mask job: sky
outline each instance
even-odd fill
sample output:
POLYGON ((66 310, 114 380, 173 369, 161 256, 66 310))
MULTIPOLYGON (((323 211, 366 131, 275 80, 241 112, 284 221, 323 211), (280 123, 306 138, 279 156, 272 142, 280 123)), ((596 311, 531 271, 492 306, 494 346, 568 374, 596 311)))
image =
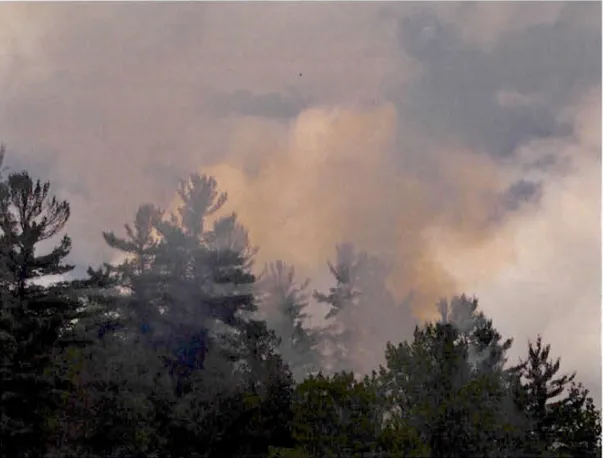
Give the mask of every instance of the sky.
MULTIPOLYGON (((388 284, 399 300, 414 292, 413 317, 432 318, 438 298, 460 293, 478 296, 480 306, 505 336, 515 337, 511 361, 526 353, 527 341, 541 333, 568 372, 575 370, 600 404, 601 394, 601 175, 601 4, 576 2, 432 3, 246 3, 53 3, 0 3, 0 139, 8 149, 5 166, 51 181, 55 194, 70 201, 73 214, 67 228, 74 241, 72 260, 82 272, 88 265, 116 259, 101 237, 102 230, 120 231, 144 202, 172 209, 177 181, 192 172, 209 173, 230 196, 224 211, 237 213, 258 248, 257 267, 280 258, 294 265, 300 278, 309 277, 313 288, 324 289, 330 285, 325 262, 335 256, 335 244, 348 241, 383 258, 393 267, 388 284)), ((407 316, 381 315, 377 305, 371 316, 384 338, 405 338, 407 316)))

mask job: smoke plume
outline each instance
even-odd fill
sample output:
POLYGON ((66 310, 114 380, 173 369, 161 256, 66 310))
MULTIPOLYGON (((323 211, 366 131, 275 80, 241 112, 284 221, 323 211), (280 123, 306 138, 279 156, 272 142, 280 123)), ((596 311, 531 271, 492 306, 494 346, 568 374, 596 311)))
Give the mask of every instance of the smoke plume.
MULTIPOLYGON (((0 4, 0 140, 8 145, 7 165, 51 181, 58 194, 71 202, 73 216, 67 229, 74 240, 73 261, 79 266, 111 260, 114 254, 102 243, 101 230, 116 230, 132 219, 139 204, 152 203, 173 210, 177 180, 196 170, 214 176, 229 198, 223 212, 237 212, 258 251, 256 269, 279 258, 294 266, 300 282, 309 276, 312 288, 324 291, 333 283, 325 263, 335 257, 335 244, 350 241, 393 267, 387 283, 399 303, 412 296, 412 317, 401 306, 397 316, 373 314, 382 334, 404 339, 401 322, 436 317, 435 303, 442 297, 464 292, 477 295, 481 306, 504 335, 517 336, 513 351, 524 352, 527 336, 543 333, 571 369, 591 373, 589 387, 599 387, 599 350, 600 294, 600 106, 601 42, 600 3, 427 4, 413 2, 396 4, 287 3, 283 4, 0 4)), ((324 311, 313 305, 317 323, 324 311)))
MULTIPOLYGON (((456 239, 455 250, 461 252, 481 245, 494 236, 496 229, 490 219, 502 193, 509 184, 492 159, 460 150, 425 152, 425 160, 430 162, 428 174, 412 166, 393 167, 390 155, 395 154, 404 161, 404 151, 395 150, 397 115, 394 105, 384 104, 375 108, 355 108, 345 107, 308 109, 287 125, 264 129, 262 141, 275 147, 250 156, 244 135, 234 135, 235 140, 223 162, 199 170, 216 178, 221 188, 229 193, 228 211, 235 211, 249 229, 252 243, 260 248, 257 259, 259 265, 282 258, 298 267, 300 275, 312 278, 324 287, 327 260, 333 257, 336 243, 351 241, 360 248, 383 258, 394 269, 389 279, 390 287, 399 300, 413 292, 415 312, 422 318, 432 316, 436 299, 456 292, 459 286, 438 259, 435 250, 437 244, 436 233, 443 232, 456 239)), ((490 263, 482 267, 491 272, 510 260, 510 252, 503 247, 497 252, 492 252, 490 263)), ((239 128, 243 133, 248 126, 243 120, 239 128)))

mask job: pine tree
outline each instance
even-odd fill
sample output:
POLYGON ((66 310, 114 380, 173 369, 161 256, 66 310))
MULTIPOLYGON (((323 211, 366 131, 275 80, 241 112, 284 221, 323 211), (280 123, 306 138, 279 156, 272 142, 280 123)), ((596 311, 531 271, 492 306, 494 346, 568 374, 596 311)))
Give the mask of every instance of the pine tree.
POLYGON ((449 324, 457 330, 459 337, 467 347, 468 359, 475 372, 485 374, 491 372, 502 371, 507 361, 505 357, 513 342, 511 338, 503 340, 501 335, 493 326, 492 320, 486 318, 483 312, 478 310, 478 302, 476 298, 471 299, 463 295, 454 297, 450 300, 441 300, 437 306, 441 319, 441 324, 449 324))
MULTIPOLYGON (((290 375, 274 351, 278 341, 262 321, 255 320, 256 305, 253 290, 255 279, 250 270, 256 249, 251 248, 247 232, 233 214, 216 218, 215 215, 226 201, 226 194, 218 192, 215 180, 205 176, 193 175, 179 185, 181 204, 175 214, 165 216, 150 204, 139 208, 133 228, 126 226, 126 238, 121 238, 110 232, 105 233, 105 240, 128 257, 124 262, 107 270, 107 275, 120 285, 124 293, 119 299, 119 324, 130 340, 124 343, 135 354, 145 348, 141 358, 153 367, 153 357, 163 359, 164 371, 154 377, 167 376, 172 386, 172 394, 163 389, 156 393, 153 386, 139 385, 138 392, 146 395, 157 422, 151 426, 163 439, 163 453, 172 456, 189 456, 203 449, 212 456, 222 456, 240 448, 236 438, 247 441, 252 450, 264 449, 280 429, 289 427, 286 418, 290 375)), ((105 377, 107 387, 116 388, 115 409, 127 402, 120 394, 129 384, 117 377, 105 377)), ((111 353, 111 346, 106 346, 105 357, 112 367, 121 367, 130 358, 111 353)), ((137 425, 120 423, 123 427, 121 435, 133 433, 137 425)))
POLYGON ((110 246, 119 250, 129 258, 114 269, 126 293, 120 314, 129 319, 155 348, 164 348, 170 356, 167 362, 178 382, 179 390, 185 390, 185 380, 194 370, 202 368, 204 359, 212 344, 220 341, 227 351, 229 337, 245 320, 244 316, 256 310, 251 289, 254 279, 250 271, 250 263, 254 252, 250 249, 246 232, 233 215, 219 218, 210 227, 206 220, 220 210, 226 201, 226 194, 218 192, 215 179, 194 174, 181 182, 178 191, 181 203, 176 212, 166 219, 160 210, 150 205, 140 206, 133 227, 126 225, 126 238, 120 238, 110 231, 103 235, 110 246))
POLYGON ((46 448, 52 419, 59 402, 57 390, 66 389, 53 373, 53 361, 61 345, 68 345, 72 335, 73 321, 78 317, 81 306, 69 281, 64 281, 48 286, 40 285, 39 280, 47 276, 64 275, 74 268, 64 262, 71 249, 71 240, 67 235, 46 254, 39 254, 40 247, 61 232, 70 215, 69 204, 50 195, 50 183, 33 180, 26 172, 13 173, 1 184, 0 207, 0 236, 2 299, 0 306, 0 334, 3 340, 1 378, 1 400, 2 422, 0 430, 2 456, 26 456, 30 453, 40 453, 46 448))
POLYGON ((557 415, 560 420, 556 432, 559 450, 562 454, 573 457, 601 458, 601 411, 595 407, 594 402, 587 389, 580 384, 572 383, 569 388, 567 396, 567 402, 558 410, 557 415))
POLYGON ((385 285, 390 270, 377 257, 362 251, 357 252, 352 244, 346 243, 336 246, 336 264, 328 263, 329 269, 336 281, 335 287, 331 287, 328 294, 315 292, 314 296, 317 301, 330 306, 325 318, 329 323, 324 334, 329 344, 332 370, 341 371, 359 370, 367 373, 380 358, 382 348, 375 348, 375 341, 386 340, 378 331, 378 323, 374 321, 381 314, 387 314, 393 310, 394 302, 385 285))
POLYGON ((550 345, 543 345, 541 336, 537 336, 536 343, 528 342, 528 359, 520 364, 520 371, 523 381, 524 405, 531 422, 528 437, 528 449, 536 456, 552 456, 561 452, 568 456, 600 456, 601 445, 600 440, 601 429, 600 420, 600 413, 596 412, 587 390, 575 382, 576 373, 557 375, 560 369, 560 359, 552 360, 550 356, 550 345))
POLYGON ((416 328, 413 343, 404 342, 396 346, 388 344, 386 355, 387 364, 381 375, 391 400, 391 421, 395 424, 400 422, 417 431, 434 456, 514 456, 520 451, 522 418, 510 394, 511 379, 502 368, 505 354, 510 344, 506 342, 500 343, 500 336, 482 314, 477 312, 477 302, 463 296, 439 303, 440 310, 444 312, 442 321, 416 328), (485 355, 480 354, 480 348, 486 348, 485 355))
POLYGON ((161 217, 161 211, 151 205, 143 205, 138 209, 133 226, 125 224, 126 238, 120 238, 112 232, 102 233, 108 245, 121 251, 126 257, 119 265, 106 264, 98 269, 88 269, 89 279, 78 281, 88 313, 78 324, 78 332, 92 341, 93 345, 83 350, 70 352, 65 358, 73 388, 65 403, 62 421, 63 427, 63 445, 57 452, 60 456, 70 451, 76 455, 109 456, 114 452, 126 456, 137 453, 145 453, 157 447, 163 436, 160 422, 153 422, 155 407, 170 399, 169 382, 163 369, 162 352, 155 345, 154 336, 158 326, 158 290, 150 272, 158 241, 153 229, 161 217))
POLYGON ((162 222, 157 228, 162 238, 154 270, 163 276, 162 283, 164 288, 162 322, 166 326, 169 343, 177 357, 173 362, 173 369, 186 377, 194 367, 202 368, 204 355, 213 343, 222 342, 223 351, 229 351, 228 339, 231 334, 239 332, 251 313, 256 311, 252 288, 255 278, 251 273, 250 264, 254 251, 248 248, 247 232, 237 223, 235 214, 216 219, 211 229, 207 229, 206 219, 219 210, 226 201, 226 193, 218 193, 215 179, 206 176, 192 175, 189 180, 181 183, 179 193, 183 203, 178 209, 178 216, 172 215, 171 222, 162 222))
POLYGON ((159 323, 160 307, 156 299, 162 295, 158 283, 159 278, 153 274, 152 270, 159 247, 160 240, 155 227, 161 222, 163 212, 153 205, 147 204, 138 208, 133 226, 125 224, 126 238, 120 238, 112 232, 104 232, 103 237, 109 246, 122 252, 126 259, 118 266, 108 266, 105 273, 107 277, 112 279, 111 286, 119 286, 124 293, 121 302, 121 308, 115 312, 122 326, 128 325, 138 329, 143 334, 152 333, 152 326, 159 323))
POLYGON ((318 340, 318 333, 306 326, 305 321, 309 317, 304 311, 308 304, 307 288, 309 280, 298 285, 295 279, 295 268, 281 261, 276 262, 266 266, 256 289, 261 298, 261 309, 268 323, 275 331, 280 340, 279 351, 290 367, 296 379, 300 380, 310 373, 319 369, 320 355, 316 347, 318 340))

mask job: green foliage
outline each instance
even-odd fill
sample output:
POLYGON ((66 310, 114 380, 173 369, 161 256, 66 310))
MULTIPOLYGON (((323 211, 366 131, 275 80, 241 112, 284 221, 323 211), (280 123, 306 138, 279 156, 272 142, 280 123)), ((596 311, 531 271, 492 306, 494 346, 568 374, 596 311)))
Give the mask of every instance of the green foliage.
POLYGON ((327 334, 320 336, 304 326, 308 283, 296 284, 293 267, 280 262, 270 265, 259 283, 250 270, 256 250, 235 215, 217 216, 227 200, 212 177, 193 175, 179 185, 182 204, 175 215, 166 215, 153 205, 141 205, 123 239, 111 232, 103 233, 106 242, 126 257, 121 263, 88 270, 88 277, 44 286, 36 282, 47 275, 68 273, 73 268, 64 262, 72 243, 66 236, 45 254, 40 254, 40 243, 58 236, 69 216, 69 205, 50 196, 50 184, 34 181, 23 171, 0 182, 0 457, 101 458, 268 457, 272 458, 482 456, 601 457, 601 418, 587 390, 570 375, 559 376, 560 362, 550 360, 550 347, 540 339, 529 345, 527 360, 514 367, 506 366, 506 354, 513 341, 504 338, 478 308, 477 300, 462 296, 438 303, 442 320, 416 328, 412 340, 386 345, 386 365, 360 379, 351 372, 310 375, 319 360, 316 343, 330 333, 336 368, 353 368, 355 355, 372 334, 366 311, 376 304, 386 308, 394 304, 384 282, 388 270, 378 260, 347 245, 339 246, 337 262, 330 266, 337 284, 326 294, 314 297, 330 306, 327 334), (276 313, 259 316, 257 304, 276 313), (335 323, 345 331, 335 333, 335 323))
POLYGON ((396 458, 409 457, 422 457, 427 458, 432 456, 428 444, 424 443, 418 430, 409 425, 408 422, 398 417, 394 417, 384 428, 379 438, 379 444, 381 448, 386 451, 388 457, 396 458))
POLYGON ((268 458, 313 458, 306 451, 300 448, 283 448, 271 447, 269 450, 268 458))
POLYGON ((2 345, 0 352, 0 395, 1 418, 0 439, 4 453, 14 456, 22 455, 25 448, 41 451, 45 446, 44 439, 54 426, 53 420, 61 394, 68 386, 54 374, 53 357, 60 348, 73 343, 72 321, 78 317, 81 305, 73 293, 73 286, 67 281, 44 287, 36 282, 49 275, 63 275, 74 268, 64 262, 71 249, 71 241, 67 235, 46 254, 39 254, 39 244, 53 238, 62 230, 70 215, 69 204, 50 196, 50 184, 34 180, 25 172, 11 174, 0 185, 0 251, 2 256, 0 280, 2 288, 0 299, 0 338, 2 345))
POLYGON ((373 415, 376 398, 376 393, 363 382, 356 381, 353 374, 342 372, 329 377, 321 375, 311 376, 299 385, 297 389, 294 407, 293 436, 297 443, 314 456, 341 456, 345 454, 355 454, 376 450, 380 425, 373 415))
POLYGON ((542 339, 539 335, 535 343, 530 342, 528 346, 528 358, 519 367, 519 373, 522 378, 523 405, 530 421, 527 448, 530 452, 539 456, 556 456, 560 453, 564 456, 601 456, 601 423, 600 412, 596 411, 587 390, 580 384, 575 382, 576 373, 557 376, 560 369, 560 359, 552 360, 550 356, 550 345, 543 345, 542 339))
MULTIPOLYGON (((386 351, 387 366, 381 373, 390 392, 393 418, 417 430, 420 436, 434 456, 509 456, 518 452, 517 445, 521 428, 521 416, 514 404, 508 388, 509 382, 507 373, 499 369, 498 361, 491 359, 493 355, 498 355, 499 360, 503 360, 506 347, 497 346, 488 353, 490 364, 485 368, 474 365, 476 358, 480 356, 480 347, 471 347, 478 338, 483 338, 484 329, 490 329, 489 324, 476 313, 476 303, 463 297, 453 299, 456 308, 467 307, 463 314, 457 309, 458 318, 463 317, 463 325, 459 327, 449 320, 416 329, 413 343, 389 344, 386 351)), ((498 333, 490 332, 490 341, 484 348, 498 345, 498 333)))

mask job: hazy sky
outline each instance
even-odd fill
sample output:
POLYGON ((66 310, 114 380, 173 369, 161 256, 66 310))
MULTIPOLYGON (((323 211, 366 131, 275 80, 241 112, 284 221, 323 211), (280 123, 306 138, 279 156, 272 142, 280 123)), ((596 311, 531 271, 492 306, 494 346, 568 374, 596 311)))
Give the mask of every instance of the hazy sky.
MULTIPOLYGON (((512 359, 525 352, 526 341, 541 332, 554 351, 600 399, 601 212, 601 3, 305 3, 0 4, 0 140, 8 146, 7 165, 51 180, 57 193, 71 202, 73 216, 68 229, 74 240, 73 261, 82 266, 113 258, 101 238, 101 230, 120 230, 141 203, 149 202, 170 208, 176 181, 194 170, 212 174, 231 198, 226 210, 237 211, 259 249, 258 264, 281 258, 312 279, 315 287, 326 287, 325 264, 338 242, 348 241, 381 255, 395 266, 389 284, 399 298, 414 290, 418 316, 429 316, 438 297, 463 292, 477 295, 482 307, 504 334, 516 338, 512 359)), ((373 315, 389 337, 402 325, 376 311, 373 315)))

